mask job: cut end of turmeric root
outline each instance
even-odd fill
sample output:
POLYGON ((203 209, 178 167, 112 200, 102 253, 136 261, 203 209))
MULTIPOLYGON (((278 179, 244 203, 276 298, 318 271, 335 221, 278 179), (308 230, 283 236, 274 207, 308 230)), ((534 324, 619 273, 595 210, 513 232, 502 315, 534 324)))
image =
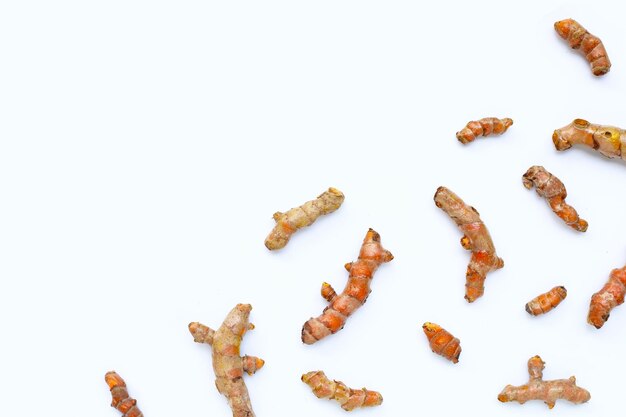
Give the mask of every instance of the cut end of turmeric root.
POLYGON ((447 331, 437 324, 429 322, 423 324, 422 328, 429 342, 431 350, 436 354, 440 355, 454 363, 458 363, 461 352, 460 340, 452 335, 447 331))
POLYGON ((353 389, 346 386, 343 382, 329 380, 326 376, 323 371, 312 371, 302 375, 301 380, 309 386, 317 398, 325 398, 337 401, 345 411, 351 411, 357 408, 378 406, 382 404, 383 398, 379 392, 367 390, 366 388, 358 389, 353 389))
POLYGON ((493 117, 486 117, 488 118, 483 118, 477 121, 469 121, 464 129, 456 133, 456 137, 463 145, 474 141, 478 137, 483 136, 483 137, 491 135, 501 135, 513 124, 513 120, 509 118, 500 119, 493 117))
POLYGON ((535 316, 547 313, 557 307, 567 296, 567 291, 565 287, 561 286, 558 286, 553 288, 549 291, 534 298, 526 304, 525 308, 528 313, 535 316))
POLYGON ((555 30, 560 37, 568 42, 571 48, 579 50, 585 57, 591 66, 592 72, 595 76, 601 76, 609 72, 611 64, 604 45, 600 39, 590 33, 579 23, 572 19, 564 19, 566 20, 557 21, 554 25, 555 30))

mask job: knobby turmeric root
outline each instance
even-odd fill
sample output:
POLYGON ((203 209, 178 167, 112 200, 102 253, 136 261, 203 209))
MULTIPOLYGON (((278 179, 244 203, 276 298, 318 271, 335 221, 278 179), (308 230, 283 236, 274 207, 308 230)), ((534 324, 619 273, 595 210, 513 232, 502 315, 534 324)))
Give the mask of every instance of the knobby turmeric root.
POLYGON ((594 294, 591 299, 587 322, 599 329, 602 327, 609 317, 611 310, 615 307, 624 303, 626 291, 626 266, 620 269, 616 269, 612 270, 609 279, 600 291, 594 294))
POLYGON ((525 308, 528 313, 535 316, 547 313, 559 305, 567 296, 567 291, 565 287, 561 286, 558 286, 553 288, 549 291, 534 298, 526 304, 525 308))
POLYGON ((336 400, 344 410, 350 411, 356 408, 377 406, 382 404, 383 398, 381 394, 375 391, 370 391, 365 388, 357 390, 347 387, 343 382, 337 381, 332 381, 327 378, 323 371, 313 371, 302 375, 301 380, 310 387, 318 398, 327 398, 330 400, 336 400))
POLYGON ((253 374, 265 364, 263 360, 253 356, 240 356, 240 344, 246 331, 253 329, 254 325, 248 322, 250 312, 252 308, 250 304, 237 304, 229 313, 217 331, 213 330, 205 325, 195 322, 189 324, 189 331, 193 336, 195 342, 209 344, 212 348, 213 367, 216 377, 215 383, 219 392, 226 397, 232 410, 233 417, 254 417, 248 391, 243 379, 243 373, 253 374))
POLYGON ((130 397, 124 380, 114 371, 110 371, 105 374, 105 380, 110 390, 112 398, 111 406, 121 412, 123 417, 143 417, 143 414, 136 405, 137 401, 131 397, 130 397))
POLYGON ((555 130, 552 137, 553 143, 558 151, 562 151, 571 148, 572 145, 581 144, 592 148, 608 158, 620 158, 626 161, 626 130, 611 126, 605 126, 591 123, 583 119, 575 119, 572 123, 562 128, 555 130))
POLYGON ((440 355, 454 363, 458 363, 460 354, 461 354, 460 340, 438 325, 430 322, 427 322, 423 324, 422 328, 429 342, 431 350, 435 353, 440 355))
POLYGON ((545 381, 541 378, 545 364, 539 356, 534 356, 528 360, 528 370, 530 377, 528 384, 517 386, 507 385, 499 395, 498 400, 502 402, 518 401, 521 405, 530 400, 543 400, 551 410, 558 399, 566 400, 576 404, 585 403, 591 398, 590 393, 586 390, 576 385, 576 379, 573 375, 568 379, 545 381))
POLYGON ((479 136, 488 136, 492 134, 497 135, 503 134, 513 123, 512 119, 508 118, 501 119, 493 117, 486 117, 488 118, 483 118, 477 121, 471 121, 460 131, 456 133, 456 137, 461 143, 466 144, 475 140, 479 136))
POLYGON ((538 195, 547 199, 550 206, 555 214, 563 220, 567 225, 576 230, 584 232, 588 229, 588 222, 582 219, 580 219, 575 209, 566 203, 567 192, 563 183, 555 176, 546 170, 541 166, 531 166, 523 176, 523 184, 528 190, 534 186, 538 195))
POLYGON ((321 294, 330 304, 319 317, 308 320, 302 328, 302 341, 306 344, 313 344, 329 335, 337 332, 343 328, 348 317, 356 310, 364 304, 371 291, 370 284, 374 273, 381 264, 392 260, 393 256, 390 252, 384 249, 380 242, 380 235, 370 227, 365 237, 357 261, 345 264, 345 268, 349 273, 348 281, 342 293, 338 295, 329 283, 322 283, 321 294))
POLYGON ((277 212, 273 215, 276 224, 274 228, 265 240, 265 246, 271 250, 281 249, 287 244, 293 234, 299 229, 310 225, 316 221, 320 216, 331 213, 339 208, 344 200, 344 196, 342 192, 332 187, 313 200, 309 201, 298 207, 291 209, 285 213, 277 212))
POLYGON ((486 227, 481 220, 478 212, 472 207, 468 205, 450 190, 444 187, 439 187, 434 197, 435 204, 453 219, 464 234, 461 240, 461 245, 467 250, 473 251, 466 273, 466 292, 465 299, 471 303, 484 294, 484 282, 488 272, 502 268, 504 264, 503 260, 497 256, 494 244, 486 227))
POLYGON ((555 23, 554 28, 561 38, 567 40, 571 48, 577 49, 584 54, 587 60, 591 65, 592 72, 596 76, 600 76, 605 74, 610 71, 611 64, 604 46, 601 40, 588 32, 585 28, 573 19, 565 19, 555 23))

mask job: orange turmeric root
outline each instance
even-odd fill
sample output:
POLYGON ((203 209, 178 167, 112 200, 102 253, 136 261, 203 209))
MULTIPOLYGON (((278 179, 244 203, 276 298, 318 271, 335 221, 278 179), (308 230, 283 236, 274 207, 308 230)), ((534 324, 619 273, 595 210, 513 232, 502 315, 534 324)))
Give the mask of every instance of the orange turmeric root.
POLYGON ((422 328, 429 342, 432 351, 457 364, 461 353, 460 340, 438 325, 430 322, 427 322, 423 324, 422 328))
POLYGON ((620 158, 626 161, 626 130, 616 127, 593 124, 583 119, 575 119, 572 123, 562 128, 555 130, 552 137, 553 143, 558 151, 562 151, 570 148, 574 145, 581 144, 592 148, 608 158, 620 158))
POLYGON ((611 64, 604 46, 601 40, 588 32, 585 28, 573 19, 565 19, 555 23, 554 28, 561 38, 567 40, 571 48, 577 49, 584 54, 587 60, 591 65, 592 73, 596 76, 600 76, 605 74, 610 71, 611 64))
POLYGON ((526 304, 525 308, 528 313, 535 316, 547 313, 559 305, 567 296, 567 291, 565 287, 561 286, 558 286, 553 288, 549 291, 534 298, 526 304))
POLYGON ((357 261, 345 264, 345 268, 350 274, 345 288, 339 296, 329 283, 322 283, 321 294, 330 304, 319 317, 308 320, 302 328, 302 341, 306 344, 313 344, 329 335, 337 332, 343 328, 348 317, 364 304, 371 291, 370 284, 374 273, 381 264, 392 260, 393 256, 390 252, 384 249, 380 242, 380 235, 370 227, 365 237, 357 261))
POLYGON ((600 291, 594 294, 591 299, 587 322, 599 329, 602 327, 609 317, 611 310, 615 307, 624 303, 626 291, 626 266, 620 269, 614 269, 611 273, 609 279, 600 291))
POLYGON ((531 166, 523 176, 523 184, 528 190, 534 186, 538 195, 547 199, 550 206, 555 214, 563 220, 567 225, 576 230, 584 232, 588 229, 588 222, 580 218, 575 209, 566 203, 567 192, 563 183, 555 176, 546 170, 541 166, 531 166))
POLYGON ((464 234, 461 240, 461 245, 466 249, 472 251, 472 255, 466 271, 466 292, 465 299, 471 303, 484 294, 484 282, 488 272, 502 268, 504 264, 503 260, 497 256, 494 244, 486 227, 481 220, 478 212, 472 207, 468 205, 450 190, 444 187, 439 187, 434 197, 436 206, 440 208, 454 220, 464 234))
POLYGON ((143 414, 136 405, 137 401, 129 395, 125 382, 116 372, 110 371, 105 374, 105 380, 110 390, 112 398, 111 406, 121 412, 123 417, 143 417, 143 414))
POLYGON ((309 201, 298 207, 291 209, 285 213, 277 212, 273 215, 276 224, 274 228, 265 240, 265 246, 271 250, 281 249, 287 244, 293 234, 299 229, 310 225, 316 221, 320 216, 331 213, 338 209, 344 201, 344 196, 342 192, 332 187, 313 200, 309 201))
POLYGON ((568 379, 546 381, 542 380, 545 364, 539 356, 534 356, 528 360, 528 370, 530 377, 528 384, 520 386, 515 386, 507 385, 499 395, 498 400, 502 402, 518 401, 521 405, 530 400, 543 400, 551 410, 558 399, 566 400, 576 404, 584 403, 590 400, 591 397, 588 391, 576 385, 576 379, 573 375, 568 379))
POLYGON ((318 398, 327 398, 330 400, 336 400, 344 410, 350 411, 356 408, 377 406, 382 404, 383 398, 381 394, 375 391, 370 391, 364 388, 357 390, 352 389, 346 386, 343 382, 337 381, 332 381, 327 378, 323 371, 313 371, 302 375, 301 380, 307 384, 318 398))
POLYGON ((209 344, 212 348, 213 367, 216 377, 215 383, 219 392, 226 397, 232 410, 233 417, 254 417, 248 391, 243 379, 243 373, 253 374, 264 365, 264 361, 259 358, 247 355, 240 357, 240 345, 245 332, 255 327, 248 321, 250 312, 252 308, 250 304, 237 304, 229 313, 220 327, 217 331, 199 323, 195 322, 189 324, 189 331, 193 336, 195 342, 209 344))
POLYGON ((466 144, 475 140, 479 136, 488 136, 492 134, 497 135, 503 134, 513 123, 512 119, 508 118, 501 119, 493 117, 486 117, 488 118, 483 118, 477 121, 471 121, 460 131, 456 133, 456 137, 461 143, 466 144))

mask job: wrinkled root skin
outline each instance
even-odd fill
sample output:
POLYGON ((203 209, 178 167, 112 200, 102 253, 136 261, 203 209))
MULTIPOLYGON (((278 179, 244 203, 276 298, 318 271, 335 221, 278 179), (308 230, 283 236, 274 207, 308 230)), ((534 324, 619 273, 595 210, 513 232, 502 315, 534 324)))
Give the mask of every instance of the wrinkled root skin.
POLYGON ((589 401, 591 397, 588 391, 576 385, 576 378, 573 376, 568 379, 545 381, 542 378, 543 371, 545 364, 539 356, 534 356, 528 362, 528 370, 530 377, 528 384, 517 386, 507 385, 499 395, 498 400, 502 402, 518 401, 521 405, 530 400, 540 400, 546 403, 551 410, 554 406, 556 401, 560 399, 569 401, 575 404, 580 404, 589 401))
POLYGON ((549 172, 542 166, 531 166, 523 176, 523 184, 525 188, 530 189, 534 186, 538 195, 546 199, 554 213, 566 223, 569 227, 581 232, 585 232, 588 227, 588 222, 580 218, 576 210, 564 201, 567 196, 567 192, 563 183, 555 176, 549 172))
POLYGON ((121 412, 123 417, 143 417, 143 414, 136 405, 137 401, 129 395, 125 382, 116 372, 112 371, 105 374, 105 380, 110 390, 112 398, 111 406, 121 412))
POLYGON ((574 145, 583 145, 591 148, 599 152, 604 156, 608 158, 616 158, 626 160, 626 130, 617 127, 595 124, 593 124, 583 119, 575 119, 572 123, 554 131, 552 138, 555 148, 559 151, 567 150, 574 145))
POLYGON ((345 411, 350 411, 362 407, 371 407, 381 405, 383 401, 382 395, 378 392, 374 391, 370 391, 365 388, 356 390, 348 387, 342 382, 338 381, 332 381, 327 378, 323 371, 313 371, 302 375, 301 380, 309 386, 318 398, 325 398, 337 401, 345 411))
POLYGON ((460 340, 438 325, 430 322, 427 322, 423 324, 422 328, 429 342, 430 347, 433 352, 446 358, 454 363, 458 363, 461 352, 460 340))
POLYGON ((588 323, 599 329, 605 324, 609 317, 612 309, 619 305, 623 304, 626 292, 626 266, 620 269, 614 269, 611 273, 609 279, 600 291, 594 294, 591 299, 589 311, 587 319, 588 323))
POLYGON ((585 28, 573 19, 565 19, 555 23, 554 27, 559 36, 568 42, 571 48, 579 50, 585 57, 591 66, 592 72, 595 76, 601 76, 609 72, 611 64, 604 46, 601 40, 597 37, 588 32, 585 28))
POLYGON ((472 142, 478 137, 483 136, 483 137, 491 135, 501 135, 513 124, 513 120, 509 118, 500 119, 493 117, 488 117, 475 121, 471 121, 460 131, 456 133, 456 137, 462 144, 466 144, 472 142))
POLYGON ((481 297, 484 292, 484 284, 487 274, 504 266, 503 260, 497 256, 494 244, 489 233, 478 212, 473 207, 468 205, 450 190, 444 187, 439 187, 434 197, 435 204, 450 216, 464 234, 461 240, 461 245, 472 253, 466 272, 466 286, 465 299, 470 303, 481 297))
POLYGON ((558 286, 553 288, 549 291, 534 298, 526 304, 525 309, 531 315, 535 316, 544 314, 556 308, 567 296, 567 291, 565 287, 561 286, 558 286))

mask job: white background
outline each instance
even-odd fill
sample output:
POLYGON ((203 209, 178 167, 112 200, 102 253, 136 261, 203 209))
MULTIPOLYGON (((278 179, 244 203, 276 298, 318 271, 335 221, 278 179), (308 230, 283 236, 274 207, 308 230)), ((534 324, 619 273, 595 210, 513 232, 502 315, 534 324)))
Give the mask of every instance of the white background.
POLYGON ((625 127, 626 49, 621 2, 379 1, 10 1, 0 4, 0 303, 2 416, 65 415, 116 416, 102 375, 113 368, 123 376, 146 416, 230 416, 226 401, 214 388, 209 347, 193 343, 186 324, 197 320, 216 328, 236 302, 252 303, 255 329, 245 337, 242 352, 264 358, 267 366, 246 380, 257 416, 343 416, 336 403, 316 399, 299 375, 318 368, 354 387, 381 391, 386 399, 380 408, 356 411, 355 416, 396 415, 605 416, 623 409, 626 307, 618 307, 601 331, 585 323, 589 298, 626 259, 626 164, 580 148, 556 153, 551 141, 552 131, 578 118, 625 127), (311 347, 300 342, 301 325, 325 307, 318 288, 326 280, 340 290, 348 277, 342 264, 355 259, 368 226, 377 230, 395 259, 378 270, 368 303, 350 318, 344 330, 311 347), (485 296, 471 305, 463 300, 465 268, 470 255, 458 243, 462 233, 431 200, 438 185, 446 185, 479 210, 506 265, 487 277, 485 296), (590 402, 579 407, 560 401, 551 413, 542 402, 502 404, 495 399, 504 385, 527 382, 526 360, 537 353, 547 362, 546 379, 576 377, 593 394, 590 402), (343 207, 295 236, 284 250, 270 254, 262 244, 273 223, 271 216, 313 198, 332 185, 347 195, 343 207), (521 175, 533 164, 543 165, 566 183, 570 202, 591 225, 585 235, 567 228, 535 193, 522 188, 521 175), (586 61, 555 34, 552 23, 572 16, 604 40, 614 67, 604 78, 594 78, 586 61), (425 320, 439 323, 461 339, 463 352, 456 366, 431 353, 420 327, 425 320), (454 136, 468 121, 487 116, 510 117, 516 122, 503 137, 485 138, 463 147, 454 136), (570 293, 561 306, 546 316, 532 318, 523 310, 526 301, 556 285, 565 285, 570 293))

